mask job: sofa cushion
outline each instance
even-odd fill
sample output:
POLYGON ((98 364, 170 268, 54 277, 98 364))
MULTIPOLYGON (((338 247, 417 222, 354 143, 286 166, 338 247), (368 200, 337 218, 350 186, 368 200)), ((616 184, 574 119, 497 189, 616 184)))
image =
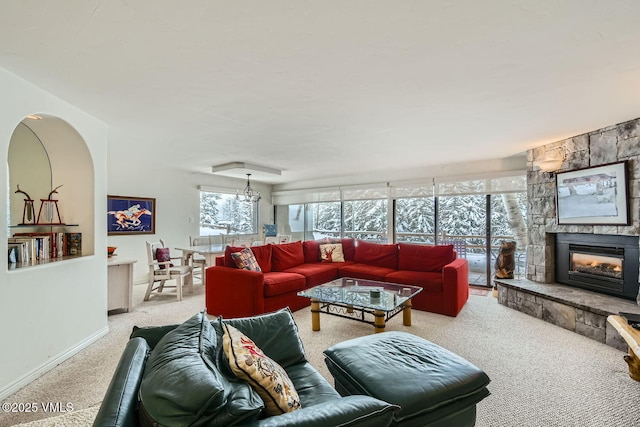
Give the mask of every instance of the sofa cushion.
POLYGON ((272 271, 283 271, 287 269, 304 263, 305 262, 304 258, 303 245, 301 241, 291 243, 272 245, 267 245, 272 247, 272 271))
MULTIPOLYGON (((271 249, 273 245, 264 245, 260 246, 256 246, 250 247, 262 272, 267 273, 272 270, 272 265, 271 260, 272 254, 271 249)), ((243 247, 235 247, 227 246, 225 253, 225 266, 230 267, 237 267, 231 255, 233 253, 239 252, 247 248, 243 247)))
POLYGON ((399 243, 398 270, 405 270, 429 272, 439 272, 448 264, 454 260, 456 256, 452 245, 442 245, 436 246, 399 243))
POLYGON ((343 252, 342 248, 342 244, 338 243, 333 243, 331 244, 324 244, 320 245, 320 256, 322 262, 343 262, 345 261, 343 252))
POLYGON ((385 281, 392 283, 405 284, 423 287, 423 292, 442 292, 443 286, 443 276, 441 272, 423 272, 415 271, 399 270, 387 274, 385 277, 385 281))
MULTIPOLYGON (((147 361, 140 388, 141 414, 147 417, 147 421, 161 425, 191 425, 196 424, 223 425, 216 421, 218 414, 226 412, 227 396, 231 387, 228 381, 217 368, 214 358, 217 339, 212 327, 203 312, 197 314, 176 328, 166 333, 151 352, 147 361)), ((241 419, 248 420, 257 418, 263 407, 262 402, 255 398, 243 403, 243 410, 238 413, 241 419)))
POLYGON ((338 242, 342 244, 345 261, 355 261, 356 240, 352 238, 343 238, 338 242))
POLYGON ((300 291, 306 288, 306 280, 304 276, 296 273, 272 271, 272 272, 265 274, 263 282, 264 286, 264 297, 271 297, 293 291, 300 291))
POLYGON ((298 329, 291 312, 288 308, 283 308, 276 311, 255 316, 226 319, 218 318, 211 322, 216 332, 217 336, 221 339, 224 332, 222 322, 235 327, 246 335, 250 336, 255 343, 273 359, 286 369, 291 365, 306 362, 304 348, 298 333, 298 329))
POLYGON ((359 240, 357 243, 354 260, 357 263, 367 264, 373 266, 388 268, 396 270, 398 266, 398 248, 396 244, 380 244, 359 240))
POLYGON ((306 279, 306 288, 311 287, 332 281, 338 277, 338 265, 342 265, 343 263, 335 264, 337 263, 326 263, 316 262, 314 263, 307 263, 285 270, 289 273, 297 273, 303 275, 306 279))
POLYGON ((173 325, 153 326, 140 327, 133 325, 132 332, 129 338, 132 339, 137 337, 141 337, 146 341, 150 348, 152 350, 163 337, 169 332, 181 325, 178 324, 171 324, 173 325))
POLYGON ((261 272, 262 271, 251 249, 252 248, 245 248, 238 252, 231 253, 232 258, 239 269, 261 272))
POLYGON ((347 264, 339 267, 339 277, 347 277, 379 281, 385 281, 385 277, 396 270, 389 268, 373 266, 373 265, 354 263, 356 264, 347 264))
POLYGON ((270 358, 247 336, 234 327, 223 322, 225 332, 223 336, 223 348, 231 369, 236 376, 250 383, 262 398, 265 403, 267 414, 272 416, 294 411, 300 408, 300 399, 291 380, 284 369, 276 362, 270 358))
POLYGON ((319 241, 312 240, 308 241, 304 241, 303 243, 304 263, 314 263, 320 261, 320 248, 319 250, 320 243, 319 241))

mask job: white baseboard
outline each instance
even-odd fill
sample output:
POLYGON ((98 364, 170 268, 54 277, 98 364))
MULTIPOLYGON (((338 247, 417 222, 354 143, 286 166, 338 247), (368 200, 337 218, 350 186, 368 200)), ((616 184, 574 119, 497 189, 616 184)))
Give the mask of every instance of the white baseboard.
POLYGON ((0 390, 0 401, 2 401, 20 389, 46 373, 47 372, 79 352, 107 334, 109 330, 108 326, 105 327, 52 359, 49 360, 44 364, 36 368, 27 374, 0 390))

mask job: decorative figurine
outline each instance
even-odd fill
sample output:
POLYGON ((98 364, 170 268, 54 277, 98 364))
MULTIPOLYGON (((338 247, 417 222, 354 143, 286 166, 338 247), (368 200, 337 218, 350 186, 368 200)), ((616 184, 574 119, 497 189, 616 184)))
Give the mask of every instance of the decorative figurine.
POLYGON ((52 195, 58 193, 57 189, 63 185, 59 185, 52 190, 49 194, 47 199, 40 199, 41 203, 37 219, 37 224, 49 225, 56 224, 62 224, 62 223, 58 207, 58 200, 52 199, 52 195), (43 209, 44 209, 45 222, 43 223, 40 221, 43 209), (57 214, 58 222, 53 222, 54 218, 54 206, 55 208, 55 214, 57 214))
POLYGON ((20 190, 18 183, 16 193, 21 193, 25 195, 24 203, 22 223, 18 225, 25 225, 34 224, 35 218, 34 200, 24 191, 20 190))

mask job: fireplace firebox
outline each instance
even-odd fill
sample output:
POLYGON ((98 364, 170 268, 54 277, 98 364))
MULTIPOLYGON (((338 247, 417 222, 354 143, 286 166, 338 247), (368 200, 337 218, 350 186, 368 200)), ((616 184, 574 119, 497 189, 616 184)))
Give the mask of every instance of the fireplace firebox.
POLYGON ((638 236, 603 235, 574 233, 557 233, 556 240, 555 274, 557 282, 627 299, 636 300, 639 288, 638 284, 640 257, 639 240, 638 236))

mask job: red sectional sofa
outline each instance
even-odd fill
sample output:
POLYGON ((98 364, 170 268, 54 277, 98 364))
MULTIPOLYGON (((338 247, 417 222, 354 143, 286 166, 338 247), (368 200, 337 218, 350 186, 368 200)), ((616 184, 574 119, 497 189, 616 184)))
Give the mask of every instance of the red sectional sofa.
POLYGON ((320 241, 300 241, 286 244, 255 246, 251 248, 262 272, 238 269, 230 254, 244 249, 239 247, 227 247, 224 257, 217 258, 216 265, 206 269, 206 308, 208 314, 230 318, 252 316, 273 311, 287 306, 294 311, 309 305, 310 299, 297 296, 298 291, 328 282, 340 277, 350 277, 421 286, 424 290, 412 299, 412 308, 452 316, 456 316, 467 301, 469 293, 468 282, 468 263, 466 259, 457 257, 452 245, 434 246, 402 243, 396 244, 380 244, 350 239, 335 239, 331 243, 341 243, 344 255, 344 262, 320 262, 320 241))

